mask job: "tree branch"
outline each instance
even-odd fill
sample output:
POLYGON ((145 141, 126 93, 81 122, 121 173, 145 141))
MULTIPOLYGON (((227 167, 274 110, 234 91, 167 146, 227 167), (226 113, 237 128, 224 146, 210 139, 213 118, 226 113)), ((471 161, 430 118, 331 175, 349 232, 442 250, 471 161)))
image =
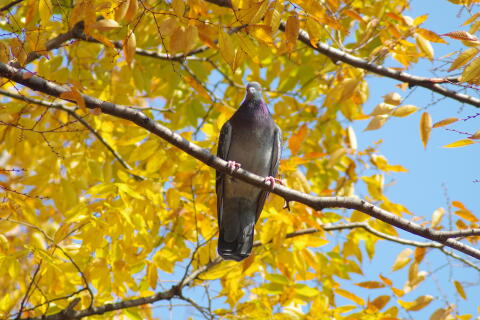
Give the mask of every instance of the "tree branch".
POLYGON ((61 312, 46 316, 37 317, 33 318, 24 318, 24 320, 53 320, 74 319, 79 319, 88 316, 104 314, 104 313, 128 308, 135 307, 142 305, 149 304, 162 300, 170 300, 174 298, 178 293, 178 289, 175 285, 172 288, 166 291, 155 294, 151 296, 145 297, 129 300, 124 300, 119 302, 113 303, 109 303, 101 306, 84 309, 77 311, 70 311, 67 318, 63 311, 61 312))
MULTIPOLYGON (((335 61, 341 61, 352 66, 363 69, 378 75, 383 76, 407 83, 409 84, 409 87, 417 86, 422 87, 458 101, 464 103, 480 108, 480 100, 471 96, 448 89, 438 84, 436 79, 421 77, 372 63, 364 59, 356 57, 350 54, 330 46, 324 43, 316 43, 314 46, 311 42, 307 32, 303 30, 300 30, 298 40, 310 47, 314 50, 329 57, 335 61)), ((281 22, 279 27, 281 31, 285 31, 286 23, 281 22)))
MULTIPOLYGON (((328 231, 332 231, 348 229, 354 229, 361 228, 370 233, 380 238, 390 241, 402 244, 407 245, 418 247, 423 247, 440 248, 444 246, 437 242, 422 242, 404 239, 386 234, 379 231, 371 227, 368 223, 362 222, 352 222, 354 223, 334 224, 326 224, 322 226, 322 229, 328 231)), ((290 238, 299 235, 315 233, 320 231, 320 229, 312 228, 295 232, 287 235, 287 238, 290 238)))
POLYGON ((8 10, 15 5, 23 1, 24 0, 15 0, 11 2, 4 6, 0 8, 0 12, 6 11, 8 10))
MULTIPOLYGON (((42 56, 42 53, 46 53, 49 51, 60 48, 64 43, 70 40, 78 38, 83 33, 83 29, 84 25, 83 22, 78 22, 73 28, 66 32, 62 33, 46 42, 45 47, 45 51, 32 51, 28 53, 26 61, 25 60, 24 65, 26 65, 37 59, 42 56)), ((21 63, 17 62, 11 64, 18 69, 21 63)))
MULTIPOLYGON (((433 248, 438 249, 447 255, 464 263, 469 266, 474 268, 480 272, 480 267, 450 251, 445 249, 445 246, 435 241, 427 242, 422 242, 405 239, 389 235, 381 232, 373 228, 365 222, 354 222, 352 223, 332 224, 330 223, 322 225, 322 229, 326 231, 330 231, 361 228, 374 235, 385 240, 405 245, 426 248, 433 248)), ((292 238, 303 235, 316 233, 321 231, 321 229, 313 228, 309 228, 290 233, 286 235, 286 239, 292 238)), ((253 245, 254 247, 261 246, 261 242, 257 240, 253 245)))
MULTIPOLYGON (((119 105, 82 94, 85 103, 88 108, 100 110, 104 113, 130 121, 154 134, 218 171, 235 177, 241 180, 283 197, 287 202, 294 201, 302 203, 316 210, 321 210, 327 208, 341 208, 357 210, 408 232, 440 243, 480 260, 480 250, 450 238, 446 238, 442 232, 431 229, 400 217, 357 197, 318 197, 307 194, 276 184, 273 189, 265 182, 264 178, 242 169, 230 173, 227 166, 227 162, 215 156, 205 149, 187 140, 173 131, 150 118, 141 111, 123 105, 119 105)), ((66 92, 70 89, 36 76, 24 77, 25 72, 0 62, 0 76, 1 76, 40 92, 59 98, 62 92, 66 92)))

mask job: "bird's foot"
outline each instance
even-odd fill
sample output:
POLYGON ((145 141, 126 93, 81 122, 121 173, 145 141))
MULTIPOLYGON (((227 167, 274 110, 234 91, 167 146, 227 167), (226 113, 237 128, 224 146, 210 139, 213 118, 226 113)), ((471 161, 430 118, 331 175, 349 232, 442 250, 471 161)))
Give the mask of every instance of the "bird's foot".
POLYGON ((230 173, 232 173, 237 170, 241 167, 241 164, 234 161, 227 161, 227 168, 229 169, 230 173))
POLYGON ((267 176, 269 177, 265 177, 264 182, 268 185, 269 185, 271 190, 273 190, 276 182, 282 185, 285 185, 283 181, 279 179, 275 178, 271 176, 267 176))

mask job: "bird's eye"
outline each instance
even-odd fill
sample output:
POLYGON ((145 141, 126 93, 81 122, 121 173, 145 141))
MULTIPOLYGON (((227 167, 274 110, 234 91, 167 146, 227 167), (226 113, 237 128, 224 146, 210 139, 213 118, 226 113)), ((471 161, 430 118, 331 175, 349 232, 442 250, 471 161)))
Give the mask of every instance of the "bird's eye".
POLYGON ((250 87, 249 90, 250 93, 254 94, 256 91, 256 89, 254 87, 250 87))

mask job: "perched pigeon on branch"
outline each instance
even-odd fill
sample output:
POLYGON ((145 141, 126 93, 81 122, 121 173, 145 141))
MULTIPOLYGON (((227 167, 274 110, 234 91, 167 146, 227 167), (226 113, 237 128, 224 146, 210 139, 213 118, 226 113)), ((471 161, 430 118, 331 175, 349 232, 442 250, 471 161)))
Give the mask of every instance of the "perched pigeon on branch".
MULTIPOLYGON (((281 131, 272 118, 267 105, 263 100, 261 88, 258 82, 248 83, 246 96, 240 107, 235 113, 223 126, 220 133, 217 156, 228 162, 228 166, 232 172, 241 167, 246 170, 264 177, 266 182, 273 188, 278 170, 281 151, 281 131)), ((217 171, 216 185, 218 222, 219 228, 218 252, 225 259, 240 261, 249 256, 252 249, 255 224, 259 217, 269 192, 217 171)))

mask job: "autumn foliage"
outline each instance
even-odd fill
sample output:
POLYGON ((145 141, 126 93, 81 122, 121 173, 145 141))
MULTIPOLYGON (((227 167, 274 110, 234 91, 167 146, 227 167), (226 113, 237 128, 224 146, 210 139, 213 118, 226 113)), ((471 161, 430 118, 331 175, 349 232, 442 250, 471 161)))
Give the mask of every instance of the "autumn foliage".
MULTIPOLYGON (((405 205, 390 200, 385 193, 385 176, 405 172, 408 168, 392 163, 373 146, 359 148, 353 122, 365 120, 365 131, 379 131, 395 116, 416 129, 425 148, 437 128, 456 125, 459 118, 433 119, 428 110, 403 101, 407 91, 416 86, 474 110, 480 103, 475 97, 458 91, 477 87, 480 80, 480 42, 475 35, 480 27, 480 14, 469 14, 460 31, 440 34, 422 27, 428 16, 406 16, 409 1, 221 0, 18 0, 1 2, 0 9, 0 313, 1 319, 55 319, 92 317, 131 319, 165 318, 156 306, 171 303, 174 315, 178 304, 189 305, 195 318, 224 319, 400 319, 419 312, 433 320, 472 319, 470 315, 432 292, 418 291, 427 282, 436 280, 423 267, 433 252, 443 261, 479 271, 480 252, 476 247, 480 234, 477 215, 468 208, 468 199, 451 199, 448 213, 441 200, 432 216, 418 219, 405 205), (295 203, 271 194, 259 221, 252 256, 242 262, 222 261, 216 252, 217 226, 214 168, 222 167, 207 152, 215 153, 219 130, 243 100, 246 81, 260 81, 275 120, 283 132, 284 147, 279 174, 289 189, 280 186, 274 193, 301 191, 295 203), (434 46, 449 41, 462 42, 463 50, 452 54, 443 78, 420 77, 406 72, 421 60, 436 60, 434 46), (398 80, 397 92, 386 92, 371 112, 363 109, 371 91, 367 79, 371 73, 398 80), (398 255, 383 272, 372 274, 364 269, 366 261, 375 258, 379 242, 386 242, 398 255), (306 194, 321 197, 342 197, 332 206, 312 204, 306 194), (394 225, 424 238, 405 237, 394 225), (189 141, 205 149, 204 157, 192 148, 189 141), (401 273, 405 281, 394 281, 391 273, 401 273), (416 113, 422 113, 420 124, 410 119, 416 113), (360 202, 358 188, 366 190, 360 202)), ((438 283, 449 295, 475 302, 459 279, 438 283)), ((480 136, 477 131, 444 147, 474 147, 480 136)), ((455 1, 459 8, 471 8, 476 1, 455 1)))

